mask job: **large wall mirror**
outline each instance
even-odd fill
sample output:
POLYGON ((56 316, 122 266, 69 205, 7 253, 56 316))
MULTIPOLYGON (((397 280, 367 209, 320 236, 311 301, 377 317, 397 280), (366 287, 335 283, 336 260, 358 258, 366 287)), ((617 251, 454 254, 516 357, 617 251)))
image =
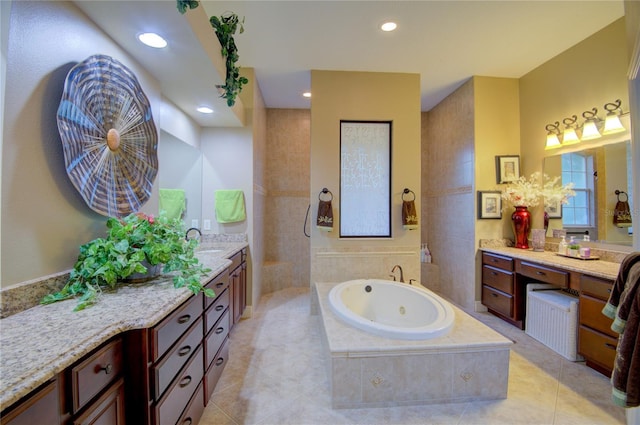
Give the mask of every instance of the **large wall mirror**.
POLYGON ((196 147, 192 146, 164 131, 161 131, 158 149, 159 165, 159 189, 180 189, 184 191, 185 199, 185 210, 181 216, 187 228, 201 225, 202 197, 202 154, 196 147))
POLYGON ((632 245, 633 235, 633 227, 614 223, 615 212, 621 205, 619 201, 626 201, 631 212, 634 208, 632 196, 633 189, 631 147, 630 140, 615 141, 549 156, 544 159, 543 172, 551 177, 562 176, 562 183, 574 182, 576 196, 570 199, 569 205, 562 206, 562 216, 549 219, 549 236, 553 229, 565 229, 568 235, 574 235, 581 238, 587 231, 591 240, 609 244, 632 245))

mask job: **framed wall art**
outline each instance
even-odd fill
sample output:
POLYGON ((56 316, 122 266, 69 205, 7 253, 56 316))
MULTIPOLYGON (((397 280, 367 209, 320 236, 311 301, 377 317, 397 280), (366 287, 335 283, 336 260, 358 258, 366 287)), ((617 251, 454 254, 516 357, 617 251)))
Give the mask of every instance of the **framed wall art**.
POLYGON ((519 155, 512 155, 510 156, 496 156, 496 179, 498 184, 510 183, 516 180, 520 177, 520 159, 519 155))
POLYGON ((501 191, 478 191, 478 219, 502 219, 501 191))
POLYGON ((556 199, 544 199, 544 208, 549 218, 557 219, 558 218, 562 218, 562 205, 560 200, 556 199))

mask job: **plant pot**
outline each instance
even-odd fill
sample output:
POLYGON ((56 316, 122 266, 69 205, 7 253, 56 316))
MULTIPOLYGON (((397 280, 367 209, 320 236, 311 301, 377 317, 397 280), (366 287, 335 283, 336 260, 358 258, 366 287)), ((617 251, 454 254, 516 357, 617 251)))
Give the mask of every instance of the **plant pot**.
POLYGON ((130 275, 126 278, 120 279, 124 282, 131 283, 142 283, 150 281, 156 278, 162 274, 163 264, 150 265, 147 260, 143 260, 141 263, 148 271, 144 273, 134 273, 130 275))

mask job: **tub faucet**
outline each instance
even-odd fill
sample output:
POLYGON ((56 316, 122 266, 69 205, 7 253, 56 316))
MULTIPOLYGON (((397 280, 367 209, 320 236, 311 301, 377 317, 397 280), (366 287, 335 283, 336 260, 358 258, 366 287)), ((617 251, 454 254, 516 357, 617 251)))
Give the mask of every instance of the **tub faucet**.
POLYGON ((198 240, 201 239, 202 235, 201 231, 197 228, 196 227, 192 227, 187 230, 185 234, 185 240, 189 241, 189 234, 192 230, 197 232, 198 236, 197 237, 198 240))
MULTIPOLYGON (((403 283, 404 283, 403 271, 400 265, 394 265, 394 266, 391 271, 391 273, 395 273, 396 269, 399 269, 400 271, 400 282, 403 283)), ((393 275, 394 279, 395 281, 395 275, 393 275)))

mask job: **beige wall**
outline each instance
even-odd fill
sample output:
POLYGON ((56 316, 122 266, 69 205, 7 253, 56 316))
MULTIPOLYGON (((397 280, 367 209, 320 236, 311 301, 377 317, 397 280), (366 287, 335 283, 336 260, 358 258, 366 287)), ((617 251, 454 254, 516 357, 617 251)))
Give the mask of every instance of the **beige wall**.
MULTIPOLYGON (((2 152, 1 269, 0 284, 4 288, 24 281, 71 269, 76 261, 80 245, 105 234, 106 218, 89 209, 66 175, 61 143, 56 122, 56 114, 66 74, 72 66, 97 52, 114 57, 132 70, 150 101, 156 127, 160 129, 159 116, 161 101, 159 84, 139 64, 102 32, 70 2, 18 2, 12 2, 8 33, 3 118, 2 152)), ((157 213, 157 187, 154 186, 152 196, 143 209, 146 213, 157 213)))
MULTIPOLYGON (((304 234, 305 216, 309 203, 310 165, 310 111, 299 109, 268 109, 267 114, 267 195, 265 221, 265 249, 264 280, 263 288, 265 293, 274 291, 287 287, 309 287, 309 248, 310 240, 304 234)), ((311 228, 313 215, 310 213, 306 229, 311 228)))
MULTIPOLYGON (((621 18, 585 40, 552 59, 520 78, 521 146, 522 161, 521 166, 522 173, 527 176, 536 171, 542 171, 543 158, 550 153, 544 150, 546 138, 545 126, 575 114, 581 118, 581 113, 594 107, 603 112, 603 105, 621 98, 623 110, 629 111, 628 81, 626 75, 629 61, 627 48, 624 18, 621 18)), ((542 210, 533 213, 534 227, 542 227, 542 210)))
MULTIPOLYGON (((387 279, 393 264, 400 264, 404 269, 405 280, 412 278, 419 279, 420 271, 419 254, 420 230, 403 230, 401 220, 402 190, 406 187, 420 194, 420 78, 416 74, 350 72, 311 70, 311 88, 313 95, 311 114, 311 172, 310 191, 312 222, 316 219, 318 193, 325 187, 332 191, 335 222, 333 233, 320 232, 313 225, 311 232, 311 281, 338 281, 354 278, 374 277, 387 279), (345 120, 392 120, 392 239, 339 239, 339 232, 340 143, 340 119, 345 120)), ((416 207, 420 210, 419 196, 416 207)))

